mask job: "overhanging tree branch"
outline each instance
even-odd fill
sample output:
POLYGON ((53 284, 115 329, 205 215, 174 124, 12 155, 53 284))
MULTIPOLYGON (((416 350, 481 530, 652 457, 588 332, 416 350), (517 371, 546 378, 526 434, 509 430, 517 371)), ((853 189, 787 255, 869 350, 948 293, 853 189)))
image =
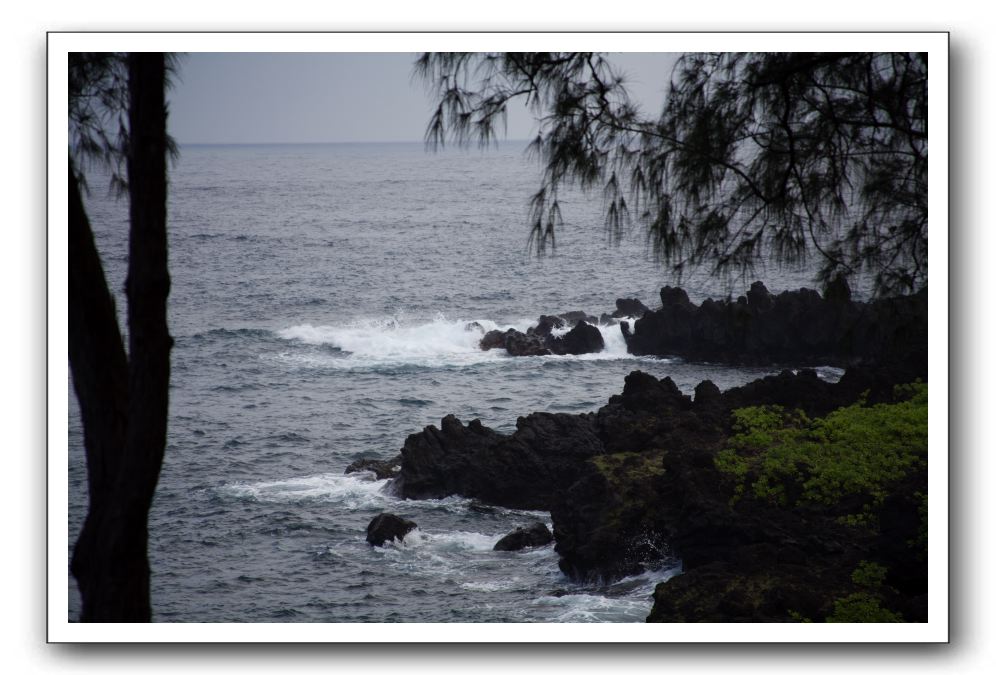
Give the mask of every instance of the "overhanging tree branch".
POLYGON ((601 55, 590 53, 540 53, 434 54, 421 55, 416 69, 440 99, 427 136, 439 144, 447 135, 460 143, 493 140, 495 111, 504 114, 511 99, 523 96, 539 117, 540 133, 530 146, 545 167, 543 182, 529 220, 539 253, 552 238, 561 213, 555 196, 560 185, 575 183, 585 190, 602 183, 606 227, 613 238, 632 216, 644 224, 660 259, 679 273, 689 264, 709 263, 714 272, 743 271, 759 259, 792 264, 814 250, 825 261, 817 274, 823 279, 867 273, 875 276, 878 294, 915 291, 926 283, 926 57, 919 54, 684 54, 673 72, 666 104, 658 119, 644 119, 630 103, 622 79, 601 55), (920 230, 897 249, 882 247, 880 234, 897 223, 917 223, 920 230))

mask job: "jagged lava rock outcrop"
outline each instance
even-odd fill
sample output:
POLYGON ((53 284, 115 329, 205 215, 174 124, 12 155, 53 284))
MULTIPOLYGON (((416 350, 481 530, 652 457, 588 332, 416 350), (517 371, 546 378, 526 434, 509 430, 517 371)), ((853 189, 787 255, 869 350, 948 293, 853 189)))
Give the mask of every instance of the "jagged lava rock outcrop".
POLYGON ((500 434, 484 426, 476 419, 465 425, 452 414, 442 419, 440 428, 431 425, 407 438, 401 452, 403 459, 401 471, 394 484, 395 492, 405 498, 440 498, 456 494, 480 499, 489 503, 510 508, 549 510, 557 495, 575 482, 586 468, 584 460, 605 450, 592 428, 591 415, 572 415, 560 413, 534 413, 517 420, 517 430, 511 435, 500 434))
POLYGON ((601 352, 605 346, 601 333, 594 324, 599 323, 597 319, 579 311, 554 316, 542 315, 535 326, 528 328, 526 333, 513 329, 488 331, 481 339, 479 345, 482 350, 504 348, 511 356, 573 355, 601 352), (554 329, 561 329, 568 325, 572 327, 566 334, 558 336, 552 333, 554 329))
POLYGON ((854 590, 852 572, 869 559, 887 568, 892 606, 910 621, 925 620, 926 567, 911 547, 923 522, 919 495, 926 494, 926 471, 914 470, 899 483, 890 484, 888 498, 870 511, 878 527, 857 527, 841 517, 862 507, 860 500, 826 504, 790 500, 788 506, 747 497, 734 503, 728 477, 718 469, 715 460, 731 433, 731 410, 748 405, 779 405, 817 418, 862 399, 870 404, 895 400, 895 384, 909 380, 909 374, 918 367, 895 370, 850 369, 838 383, 823 382, 813 371, 786 371, 722 393, 708 380, 696 387, 694 399, 681 394, 667 378, 660 380, 639 371, 628 375, 624 391, 596 414, 596 423, 608 453, 588 460, 596 469, 571 486, 551 511, 562 571, 576 579, 615 578, 680 558, 684 573, 658 586, 651 621, 786 621, 792 616, 823 618, 834 609, 833 602, 854 590))
POLYGON ((631 298, 621 298, 616 300, 616 310, 610 316, 617 319, 627 317, 643 318, 641 317, 651 310, 644 305, 639 299, 631 298))
MULTIPOLYGON (((779 405, 817 418, 866 396, 867 403, 891 400, 895 383, 910 381, 919 367, 914 363, 903 369, 850 369, 838 383, 827 383, 810 370, 787 371, 723 392, 707 380, 696 387, 694 398, 683 394, 672 381, 636 371, 626 377, 624 390, 595 414, 572 415, 537 413, 518 420, 517 431, 509 437, 489 429, 476 420, 465 426, 452 416, 443 419, 441 430, 431 426, 406 440, 397 491, 408 498, 437 498, 457 493, 510 508, 550 509, 561 570, 577 580, 614 579, 681 560, 685 571, 661 597, 655 620, 717 620, 721 617, 786 618, 787 597, 798 589, 808 589, 789 609, 823 612, 830 590, 846 587, 851 571, 869 551, 888 563, 891 573, 911 579, 906 586, 916 589, 921 569, 905 562, 901 549, 918 519, 914 484, 882 517, 892 530, 878 542, 837 521, 838 512, 814 507, 786 510, 746 501, 734 508, 714 459, 731 432, 731 410, 751 405, 779 405), (705 601, 704 590, 723 586, 729 593, 715 605, 705 601), (760 584, 758 594, 738 596, 737 584, 760 584)), ((915 606, 907 616, 918 617, 915 606)))
POLYGON ((809 288, 772 295, 761 282, 755 282, 747 293, 733 301, 707 299, 696 307, 681 288, 665 287, 661 289, 661 308, 644 314, 630 330, 623 328, 629 352, 638 355, 679 356, 687 359, 752 365, 776 363, 846 366, 865 363, 901 362, 926 358, 927 297, 925 289, 914 295, 882 299, 866 303, 851 300, 846 282, 839 281, 830 286, 823 296, 809 288))

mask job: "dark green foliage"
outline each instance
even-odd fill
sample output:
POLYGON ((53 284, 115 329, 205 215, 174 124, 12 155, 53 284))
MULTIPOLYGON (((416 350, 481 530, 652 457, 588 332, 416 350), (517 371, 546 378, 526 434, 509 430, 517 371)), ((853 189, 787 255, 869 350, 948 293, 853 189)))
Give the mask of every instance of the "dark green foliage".
POLYGON ((883 594, 892 591, 884 583, 887 573, 886 568, 877 563, 862 560, 851 576, 852 583, 860 589, 834 601, 834 609, 825 621, 829 623, 892 623, 905 621, 901 615, 882 606, 883 594))
POLYGON ((791 265, 815 256, 823 283, 861 273, 873 274, 878 293, 907 293, 924 286, 927 278, 927 66, 925 54, 889 53, 731 53, 683 55, 672 73, 667 101, 659 116, 645 116, 628 98, 624 79, 601 55, 589 53, 426 53, 417 60, 415 72, 429 84, 438 103, 425 135, 431 144, 441 144, 448 136, 461 144, 477 140, 483 147, 494 141, 512 100, 523 100, 540 120, 540 132, 530 147, 546 168, 542 185, 532 198, 531 239, 541 252, 563 222, 557 192, 564 184, 603 189, 607 230, 616 238, 633 219, 643 224, 656 254, 679 277, 686 268, 707 265, 714 273, 747 275, 756 263, 770 258, 791 265))
POLYGON ((926 467, 927 457, 927 384, 917 383, 896 391, 909 399, 895 403, 866 406, 861 402, 835 411, 825 417, 811 420, 802 411, 787 411, 778 406, 747 407, 733 411, 733 435, 714 461, 717 468, 734 481, 734 502, 747 493, 758 499, 785 506, 800 502, 832 506, 846 497, 864 497, 864 509, 840 516, 848 524, 872 524, 874 511, 889 493, 889 488, 913 470, 926 467))
POLYGON ((892 623, 903 622, 902 616, 881 606, 879 598, 872 594, 865 592, 856 592, 834 602, 834 610, 826 619, 826 623, 892 623))
POLYGON ((852 581, 858 586, 869 589, 876 589, 882 585, 886 577, 887 572, 886 568, 877 563, 866 561, 861 561, 851 576, 852 581))

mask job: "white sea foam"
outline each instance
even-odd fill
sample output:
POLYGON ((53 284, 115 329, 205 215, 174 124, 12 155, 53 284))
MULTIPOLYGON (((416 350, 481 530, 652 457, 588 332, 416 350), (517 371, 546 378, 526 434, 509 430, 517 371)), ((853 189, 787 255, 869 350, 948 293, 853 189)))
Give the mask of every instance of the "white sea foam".
POLYGON ((479 582, 465 582, 460 584, 460 587, 468 590, 482 592, 493 592, 506 590, 518 587, 518 576, 507 580, 499 580, 479 582))
POLYGON ((565 594, 558 596, 544 596, 534 599, 531 604, 535 607, 543 609, 554 616, 556 622, 601 622, 644 621, 650 610, 652 593, 657 584, 672 577, 680 571, 680 567, 668 567, 621 579, 606 587, 565 594))
MULTIPOLYGON (((503 350, 482 351, 479 347, 482 330, 468 326, 474 319, 451 320, 440 314, 430 321, 416 322, 397 317, 356 321, 339 326, 302 324, 290 327, 278 332, 279 337, 312 345, 328 345, 342 350, 342 355, 307 355, 313 364, 336 368, 372 367, 393 365, 440 366, 454 365, 459 366, 495 361, 508 357, 503 350)), ((496 328, 503 330, 514 327, 524 331, 529 323, 500 325, 490 320, 475 319, 485 332, 496 328)), ((308 361, 297 354, 297 360, 303 363, 308 361)), ((288 360, 295 360, 295 355, 287 354, 288 360)))
POLYGON ((815 371, 820 378, 830 382, 836 382, 840 380, 845 371, 844 369, 830 366, 821 366, 815 368, 815 371))
POLYGON ((438 553, 453 552, 472 552, 491 551, 501 535, 488 535, 476 532, 458 531, 435 533, 428 533, 419 529, 410 533, 399 546, 411 549, 422 548, 438 553))
POLYGON ((364 476, 327 473, 279 480, 254 482, 239 482, 227 484, 218 489, 219 494, 239 499, 244 499, 266 503, 291 503, 324 502, 340 504, 349 509, 381 508, 394 499, 383 491, 387 481, 371 481, 364 476))
MULTIPOLYGON (((278 360, 303 366, 347 369, 410 366, 432 367, 465 366, 501 361, 510 357, 501 349, 482 351, 478 345, 483 333, 495 329, 504 330, 514 328, 523 332, 535 322, 529 319, 502 324, 486 319, 449 319, 439 313, 433 320, 420 322, 403 316, 350 322, 343 325, 324 325, 300 324, 278 331, 278 337, 308 345, 333 347, 339 352, 324 353, 288 351, 277 354, 278 360), (469 327, 475 321, 481 328, 469 327)), ((598 325, 606 347, 602 352, 577 356, 530 357, 535 358, 598 360, 630 359, 637 358, 628 354, 620 326, 598 325)), ((554 331, 557 336, 566 333, 568 328, 554 331)))
MULTIPOLYGON (((602 353, 608 358, 632 358, 632 356, 628 353, 626 343, 622 333, 620 325, 615 325, 607 326, 599 325, 598 327, 605 343, 605 348, 602 353)), ((632 327, 634 318, 624 318, 623 320, 629 321, 632 327)))

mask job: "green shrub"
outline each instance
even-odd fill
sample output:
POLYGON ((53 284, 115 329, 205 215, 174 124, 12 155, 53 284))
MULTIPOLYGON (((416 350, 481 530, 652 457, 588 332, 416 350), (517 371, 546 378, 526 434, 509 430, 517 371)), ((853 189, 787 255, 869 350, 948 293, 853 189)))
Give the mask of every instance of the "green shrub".
POLYGON ((834 610, 826 619, 826 623, 890 623, 903 622, 902 616, 881 606, 879 598, 867 592, 857 592, 835 601, 834 610))
POLYGON ((896 403, 867 406, 863 400, 835 411, 822 418, 810 419, 800 411, 788 411, 779 406, 748 407, 733 411, 733 436, 715 458, 715 467, 735 481, 734 500, 749 490, 756 498, 784 506, 795 501, 832 505, 849 495, 865 496, 869 503, 859 512, 842 516, 842 522, 867 526, 874 518, 874 508, 880 505, 890 486, 912 471, 927 466, 927 384, 915 383, 897 389, 897 397, 907 397, 896 403))
POLYGON ((866 561, 861 561, 851 576, 852 581, 858 586, 873 590, 879 589, 884 582, 887 572, 885 567, 877 563, 866 561))

